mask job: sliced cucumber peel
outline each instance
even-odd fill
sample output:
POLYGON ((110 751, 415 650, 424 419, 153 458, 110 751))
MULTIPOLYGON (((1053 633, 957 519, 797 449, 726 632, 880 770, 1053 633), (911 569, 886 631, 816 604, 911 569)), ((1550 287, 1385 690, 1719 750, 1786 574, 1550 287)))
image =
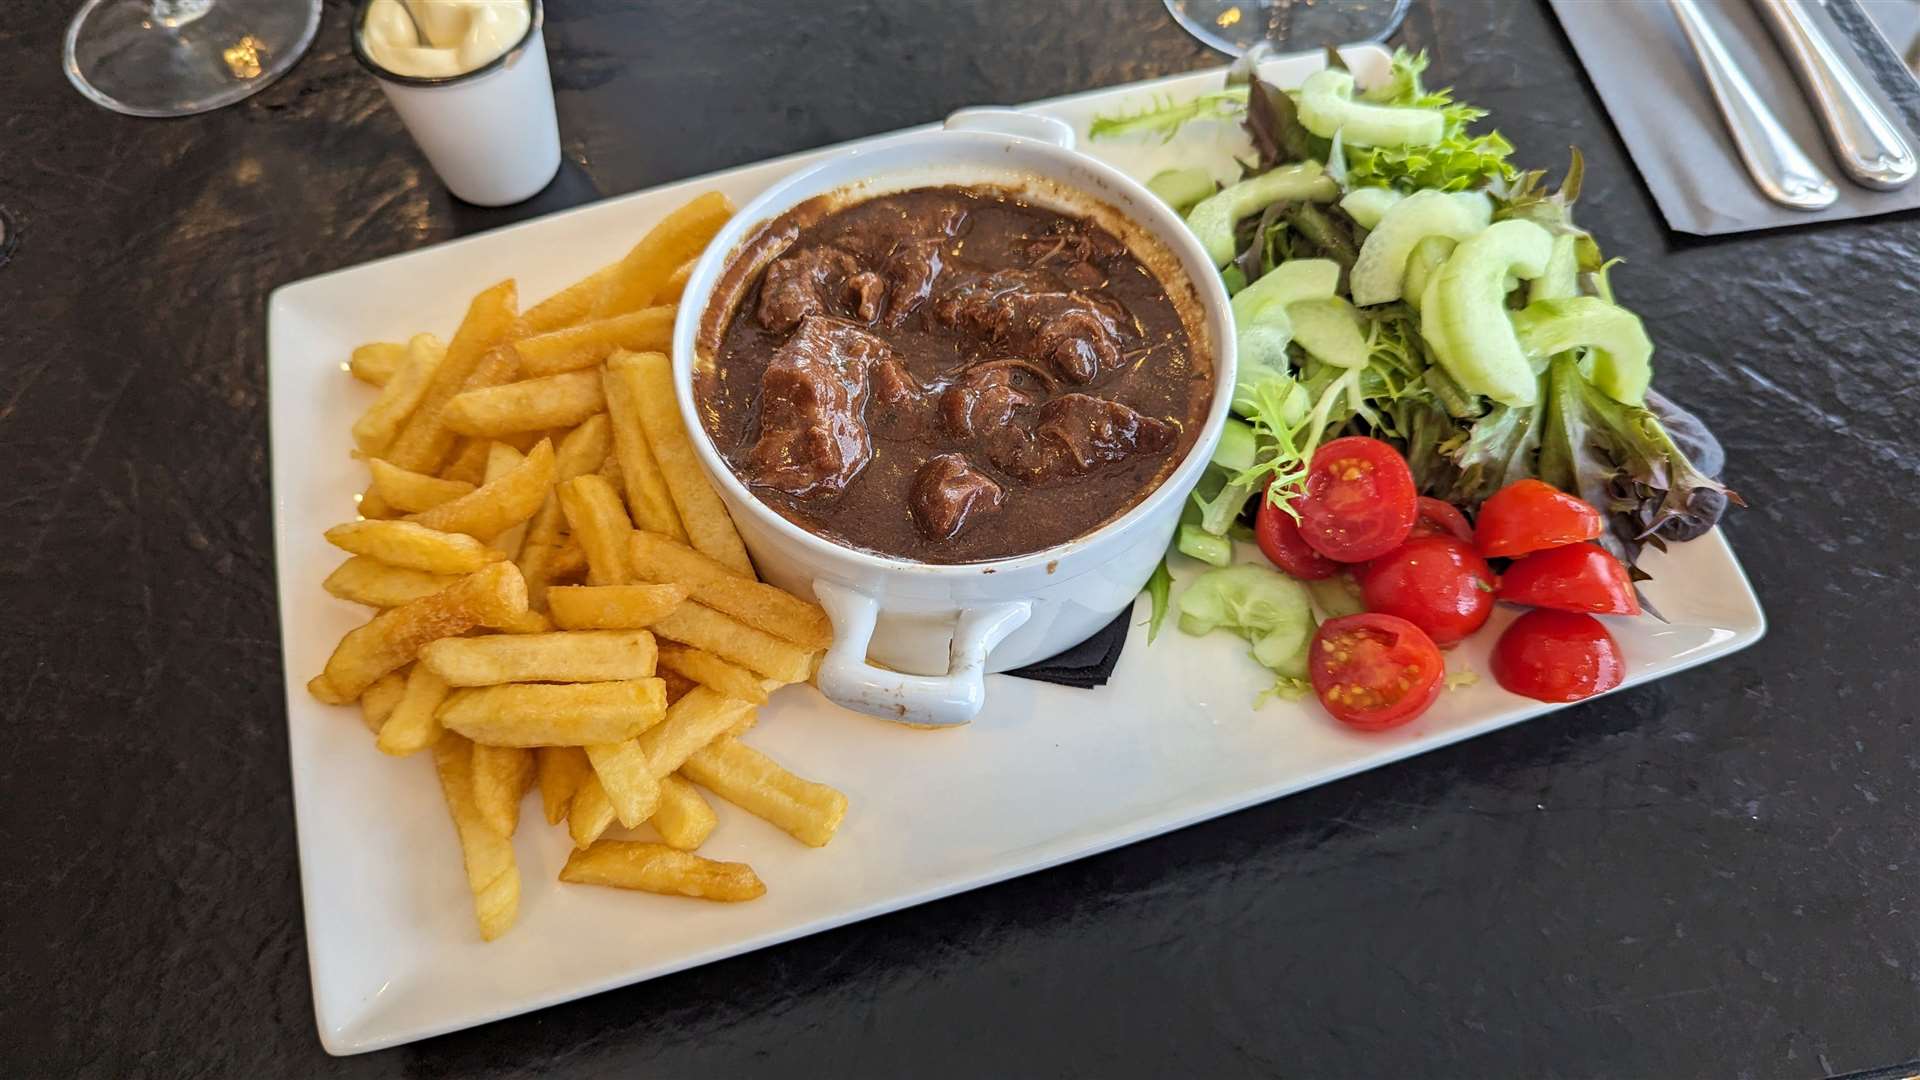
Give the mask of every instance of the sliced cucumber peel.
POLYGON ((1505 284, 1509 273, 1526 281, 1543 275, 1552 251, 1552 236, 1544 228, 1527 221, 1509 220, 1495 223, 1459 245, 1427 285, 1421 303, 1421 333, 1438 360, 1464 389, 1512 406, 1529 406, 1538 400, 1539 380, 1518 340, 1505 303, 1505 284))
POLYGON ((1384 105, 1354 100, 1355 84, 1351 73, 1327 69, 1306 78, 1299 91, 1298 116, 1302 125, 1315 135, 1330 139, 1339 131, 1348 147, 1403 147, 1438 143, 1445 134, 1445 117, 1439 109, 1384 105))
POLYGON ((1277 169, 1243 180, 1199 201, 1187 215, 1187 225, 1200 241, 1217 268, 1227 265, 1235 254, 1234 232, 1237 222, 1275 203, 1286 199, 1327 203, 1338 197, 1338 187, 1318 162, 1310 161, 1277 169))
POLYGON ((1518 342, 1529 359, 1543 363, 1550 356, 1576 348, 1590 349, 1587 375, 1593 384, 1615 400, 1631 406, 1643 406, 1651 375, 1652 344, 1639 318, 1631 312, 1595 297, 1573 297, 1564 299, 1536 301, 1510 317, 1518 342))

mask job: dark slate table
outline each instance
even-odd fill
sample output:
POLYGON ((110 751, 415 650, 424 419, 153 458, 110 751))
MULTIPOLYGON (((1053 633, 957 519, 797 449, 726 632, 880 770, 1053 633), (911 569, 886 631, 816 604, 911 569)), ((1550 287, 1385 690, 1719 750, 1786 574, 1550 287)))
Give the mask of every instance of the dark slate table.
POLYGON ((1819 1076, 1919 1058, 1920 802, 1913 558, 1920 529, 1920 216, 1698 243, 1665 232, 1550 15, 1521 0, 1422 0, 1400 37, 1434 52, 1434 74, 1487 107, 1534 162, 1557 165, 1576 140, 1590 162, 1583 220, 1630 262, 1614 279, 1661 345, 1661 385, 1712 419, 1732 454, 1730 481, 1754 503, 1728 530, 1774 622, 1760 646, 1703 669, 1111 854, 626 990, 368 1057, 327 1059, 314 1034, 287 772, 267 477, 264 297, 277 284, 684 176, 937 118, 959 105, 1025 100, 1218 63, 1148 0, 847 0, 551 0, 548 27, 567 162, 556 185, 526 206, 487 212, 450 201, 346 48, 347 4, 329 0, 321 40, 286 80, 240 106, 179 122, 130 120, 89 107, 62 79, 58 39, 77 0, 16 0, 0 27, 0 200, 21 222, 19 251, 0 272, 0 703, 6 715, 0 761, 0 1072, 10 1076, 1031 1075, 1819 1076))

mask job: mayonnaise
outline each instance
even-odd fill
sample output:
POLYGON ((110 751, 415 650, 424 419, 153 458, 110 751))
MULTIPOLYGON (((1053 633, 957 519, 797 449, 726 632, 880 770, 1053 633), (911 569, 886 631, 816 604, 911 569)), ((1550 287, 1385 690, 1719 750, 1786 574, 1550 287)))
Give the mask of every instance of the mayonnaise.
POLYGON ((380 67, 399 75, 418 77, 448 77, 474 71, 512 49, 527 34, 532 16, 529 0, 407 0, 403 10, 401 0, 374 0, 367 13, 362 39, 369 58, 380 67), (416 20, 425 39, 415 30, 416 20))

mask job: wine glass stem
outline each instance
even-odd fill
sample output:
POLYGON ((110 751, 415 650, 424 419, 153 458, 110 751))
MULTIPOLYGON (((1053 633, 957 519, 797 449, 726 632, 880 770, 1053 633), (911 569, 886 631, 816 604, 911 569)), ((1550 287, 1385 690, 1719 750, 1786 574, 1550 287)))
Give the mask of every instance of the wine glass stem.
POLYGON ((211 8, 216 0, 151 0, 152 19, 155 23, 170 29, 176 29, 203 17, 211 8))

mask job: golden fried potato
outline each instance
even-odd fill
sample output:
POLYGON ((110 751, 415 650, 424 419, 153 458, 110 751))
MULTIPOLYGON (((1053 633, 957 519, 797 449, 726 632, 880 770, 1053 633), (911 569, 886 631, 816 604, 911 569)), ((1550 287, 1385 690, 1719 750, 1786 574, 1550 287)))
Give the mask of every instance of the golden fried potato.
POLYGON ((355 554, 368 556, 391 565, 440 574, 461 574, 473 572, 504 559, 503 555, 470 536, 438 530, 423 523, 408 521, 367 520, 341 524, 327 530, 324 537, 337 547, 355 554))
POLYGON ((483 821, 503 836, 511 837, 517 829, 520 803, 532 784, 535 770, 534 750, 516 747, 494 747, 475 743, 472 750, 471 767, 474 804, 483 821))
POLYGON ((588 575, 589 565, 585 552, 577 538, 569 536, 550 553, 546 570, 550 580, 562 582, 582 580, 588 575))
POLYGON ((658 670, 658 675, 666 685, 667 700, 670 707, 697 687, 701 685, 675 671, 663 667, 658 670))
POLYGON ((556 625, 571 630, 638 628, 647 626, 668 614, 686 599, 687 590, 681 585, 608 585, 604 586, 553 586, 546 592, 549 607, 556 625))
POLYGON ((680 605, 649 627, 657 637, 701 649, 767 677, 790 683, 805 681, 811 675, 813 654, 787 641, 745 624, 730 616, 690 601, 680 605))
POLYGON ((463 578, 439 592, 378 613, 370 622, 349 632, 335 649, 321 674, 308 683, 309 692, 328 704, 345 704, 354 700, 378 678, 412 661, 422 646, 437 639, 460 634, 477 625, 492 625, 525 612, 525 585, 513 564, 501 562, 463 578))
POLYGON ((658 779, 678 771, 692 754, 732 729, 756 710, 748 703, 723 697, 706 687, 696 687, 668 709, 664 720, 641 734, 638 741, 648 760, 651 774, 658 779))
POLYGON ((397 756, 412 754, 435 744, 442 735, 442 729, 436 718, 437 711, 448 695, 450 689, 443 680, 422 665, 415 664, 409 671, 402 695, 379 734, 377 746, 384 753, 397 756))
POLYGON ((656 649, 652 635, 644 630, 623 631, 582 631, 448 638, 427 644, 419 654, 420 660, 455 687, 483 686, 514 682, 582 683, 622 681, 654 676, 656 649))
MULTIPOLYGON (((530 601, 535 607, 544 608, 550 560, 561 539, 561 530, 565 521, 557 490, 550 490, 540 508, 528 522, 518 561, 529 588, 530 601)), ((588 419, 563 436, 556 447, 554 478, 556 486, 596 470, 607 458, 611 449, 611 428, 606 414, 601 414, 588 419)))
POLYGON ((728 567, 683 544, 657 534, 637 532, 630 538, 629 571, 640 581, 685 583, 693 600, 731 616, 748 625, 792 642, 809 652, 826 648, 832 643, 832 624, 821 607, 770 585, 734 573, 728 567))
POLYGON ((653 814, 659 802, 659 784, 650 772, 647 756, 635 741, 630 739, 615 743, 587 745, 585 751, 602 786, 622 825, 629 828, 638 826, 653 814))
POLYGON ((582 475, 557 487, 562 509, 573 537, 586 555, 590 582, 599 585, 625 584, 629 579, 627 567, 628 540, 633 528, 614 488, 597 475, 582 475))
POLYGON ((438 592, 459 580, 459 576, 438 574, 391 565, 369 556, 357 555, 345 561, 324 580, 323 588, 337 598, 378 608, 395 607, 438 592))
POLYGON ((495 624, 494 628, 505 634, 526 635, 552 633, 555 629, 553 623, 542 613, 530 610, 495 624))
POLYGON ((647 392, 630 366, 610 363, 601 369, 614 441, 614 454, 607 464, 619 470, 619 486, 624 490, 633 519, 638 526, 684 541, 687 535, 673 503, 671 492, 655 458, 640 419, 643 408, 642 396, 647 392))
POLYGON ((671 364, 666 354, 658 352, 632 353, 617 351, 607 363, 608 376, 630 381, 635 390, 633 402, 654 461, 664 479, 674 510, 694 549, 743 576, 751 578, 755 571, 726 507, 703 471, 677 408, 671 364))
MULTIPOLYGON (((525 462, 525 452, 505 442, 495 441, 490 446, 485 482, 490 484, 503 479, 525 462)), ((518 559, 531 518, 499 533, 487 541, 488 545, 500 551, 510 560, 518 559)), ((544 436, 530 445, 528 451, 546 440, 544 436)), ((540 502, 543 507, 547 496, 551 495, 550 489, 540 502)))
POLYGON ((760 677, 750 670, 731 663, 703 650, 675 643, 666 643, 658 646, 658 664, 692 681, 709 687, 725 696, 756 704, 764 704, 769 697, 760 677))
POLYGON ((735 211, 731 201, 719 192, 706 192, 668 215, 639 241, 622 260, 592 307, 593 317, 602 318, 640 308, 652 303, 679 265, 699 254, 735 211))
POLYGON ((556 825, 566 818, 569 806, 578 788, 592 773, 591 764, 580 747, 542 747, 535 750, 538 781, 544 816, 549 825, 556 825))
POLYGON ((600 840, 587 849, 571 853, 559 876, 564 882, 592 884, 726 902, 748 901, 762 896, 767 890, 748 864, 715 861, 661 844, 628 841, 600 840))
MULTIPOLYGON (((698 261, 697 256, 687 260, 674 270, 654 300, 658 304, 668 304, 677 305, 683 296, 692 272, 698 261)), ((641 346, 628 346, 633 349, 641 346)))
POLYGON ((406 470, 376 457, 368 459, 367 463, 372 474, 372 490, 394 509, 410 513, 428 510, 466 495, 476 490, 473 484, 406 470))
POLYGON ((589 745, 627 740, 658 724, 665 715, 664 684, 655 677, 613 682, 570 684, 509 684, 463 689, 452 695, 437 713, 442 725, 478 742, 502 746, 589 745))
POLYGON ((383 390, 375 402, 353 425, 352 433, 356 446, 364 453, 379 454, 390 445, 407 419, 420 406, 435 371, 445 355, 446 347, 431 334, 418 334, 401 350, 402 362, 389 379, 383 382, 383 390))
POLYGON ((677 308, 663 304, 518 340, 513 344, 523 371, 530 378, 595 368, 618 349, 645 350, 663 350, 670 347, 677 308))
POLYGON ((377 387, 385 387, 407 360, 407 345, 396 342, 371 342, 356 347, 351 351, 348 369, 354 378, 377 387))
POLYGON ((595 842, 616 820, 615 810, 600 779, 590 771, 576 790, 568 810, 568 826, 569 836, 576 848, 583 849, 595 842))
MULTIPOLYGON (((409 520, 421 525, 449 533, 462 533, 479 540, 484 550, 486 541, 530 518, 540 507, 552 485, 554 470, 554 455, 551 444, 542 440, 519 465, 498 479, 485 484, 467 495, 413 516, 409 520)), ((505 559, 505 554, 495 550, 494 555, 505 559)))
POLYGON ((442 478, 468 484, 476 488, 485 482, 485 470, 491 455, 491 441, 483 437, 457 439, 453 455, 439 473, 442 478))
POLYGON ((649 821, 669 846, 686 851, 697 849, 711 834, 718 822, 716 813, 694 785, 676 774, 663 777, 658 781, 660 794, 658 806, 649 821))
POLYGON ((360 703, 363 722, 370 731, 377 735, 398 705, 405 692, 406 676, 400 670, 386 674, 378 679, 361 694, 360 703))
MULTIPOLYGON (((435 371, 419 404, 384 454, 396 466, 420 472, 436 472, 453 447, 455 433, 445 425, 443 414, 447 403, 463 390, 489 354, 505 342, 516 320, 517 292, 511 278, 476 295, 435 371)), ((518 364, 510 349, 502 363, 510 373, 518 364)), ((510 381, 511 374, 496 381, 510 381)))
POLYGON ((829 842, 846 814, 846 795, 828 786, 801 779, 731 735, 719 737, 691 755, 680 770, 688 779, 779 827, 807 845, 819 847, 829 842))
POLYGON ((516 919, 520 889, 519 876, 510 839, 487 825, 474 805, 472 789, 472 746, 463 739, 449 736, 435 745, 434 759, 443 794, 458 836, 482 940, 494 940, 510 929, 516 919))
POLYGON ((528 310, 521 319, 519 329, 527 336, 543 334, 580 322, 586 318, 595 302, 619 267, 619 263, 606 266, 543 300, 528 310))
POLYGON ((470 435, 497 438, 514 433, 539 430, 560 426, 571 426, 605 410, 605 400, 597 371, 570 371, 565 373, 462 392, 447 403, 444 422, 455 431, 470 435))

